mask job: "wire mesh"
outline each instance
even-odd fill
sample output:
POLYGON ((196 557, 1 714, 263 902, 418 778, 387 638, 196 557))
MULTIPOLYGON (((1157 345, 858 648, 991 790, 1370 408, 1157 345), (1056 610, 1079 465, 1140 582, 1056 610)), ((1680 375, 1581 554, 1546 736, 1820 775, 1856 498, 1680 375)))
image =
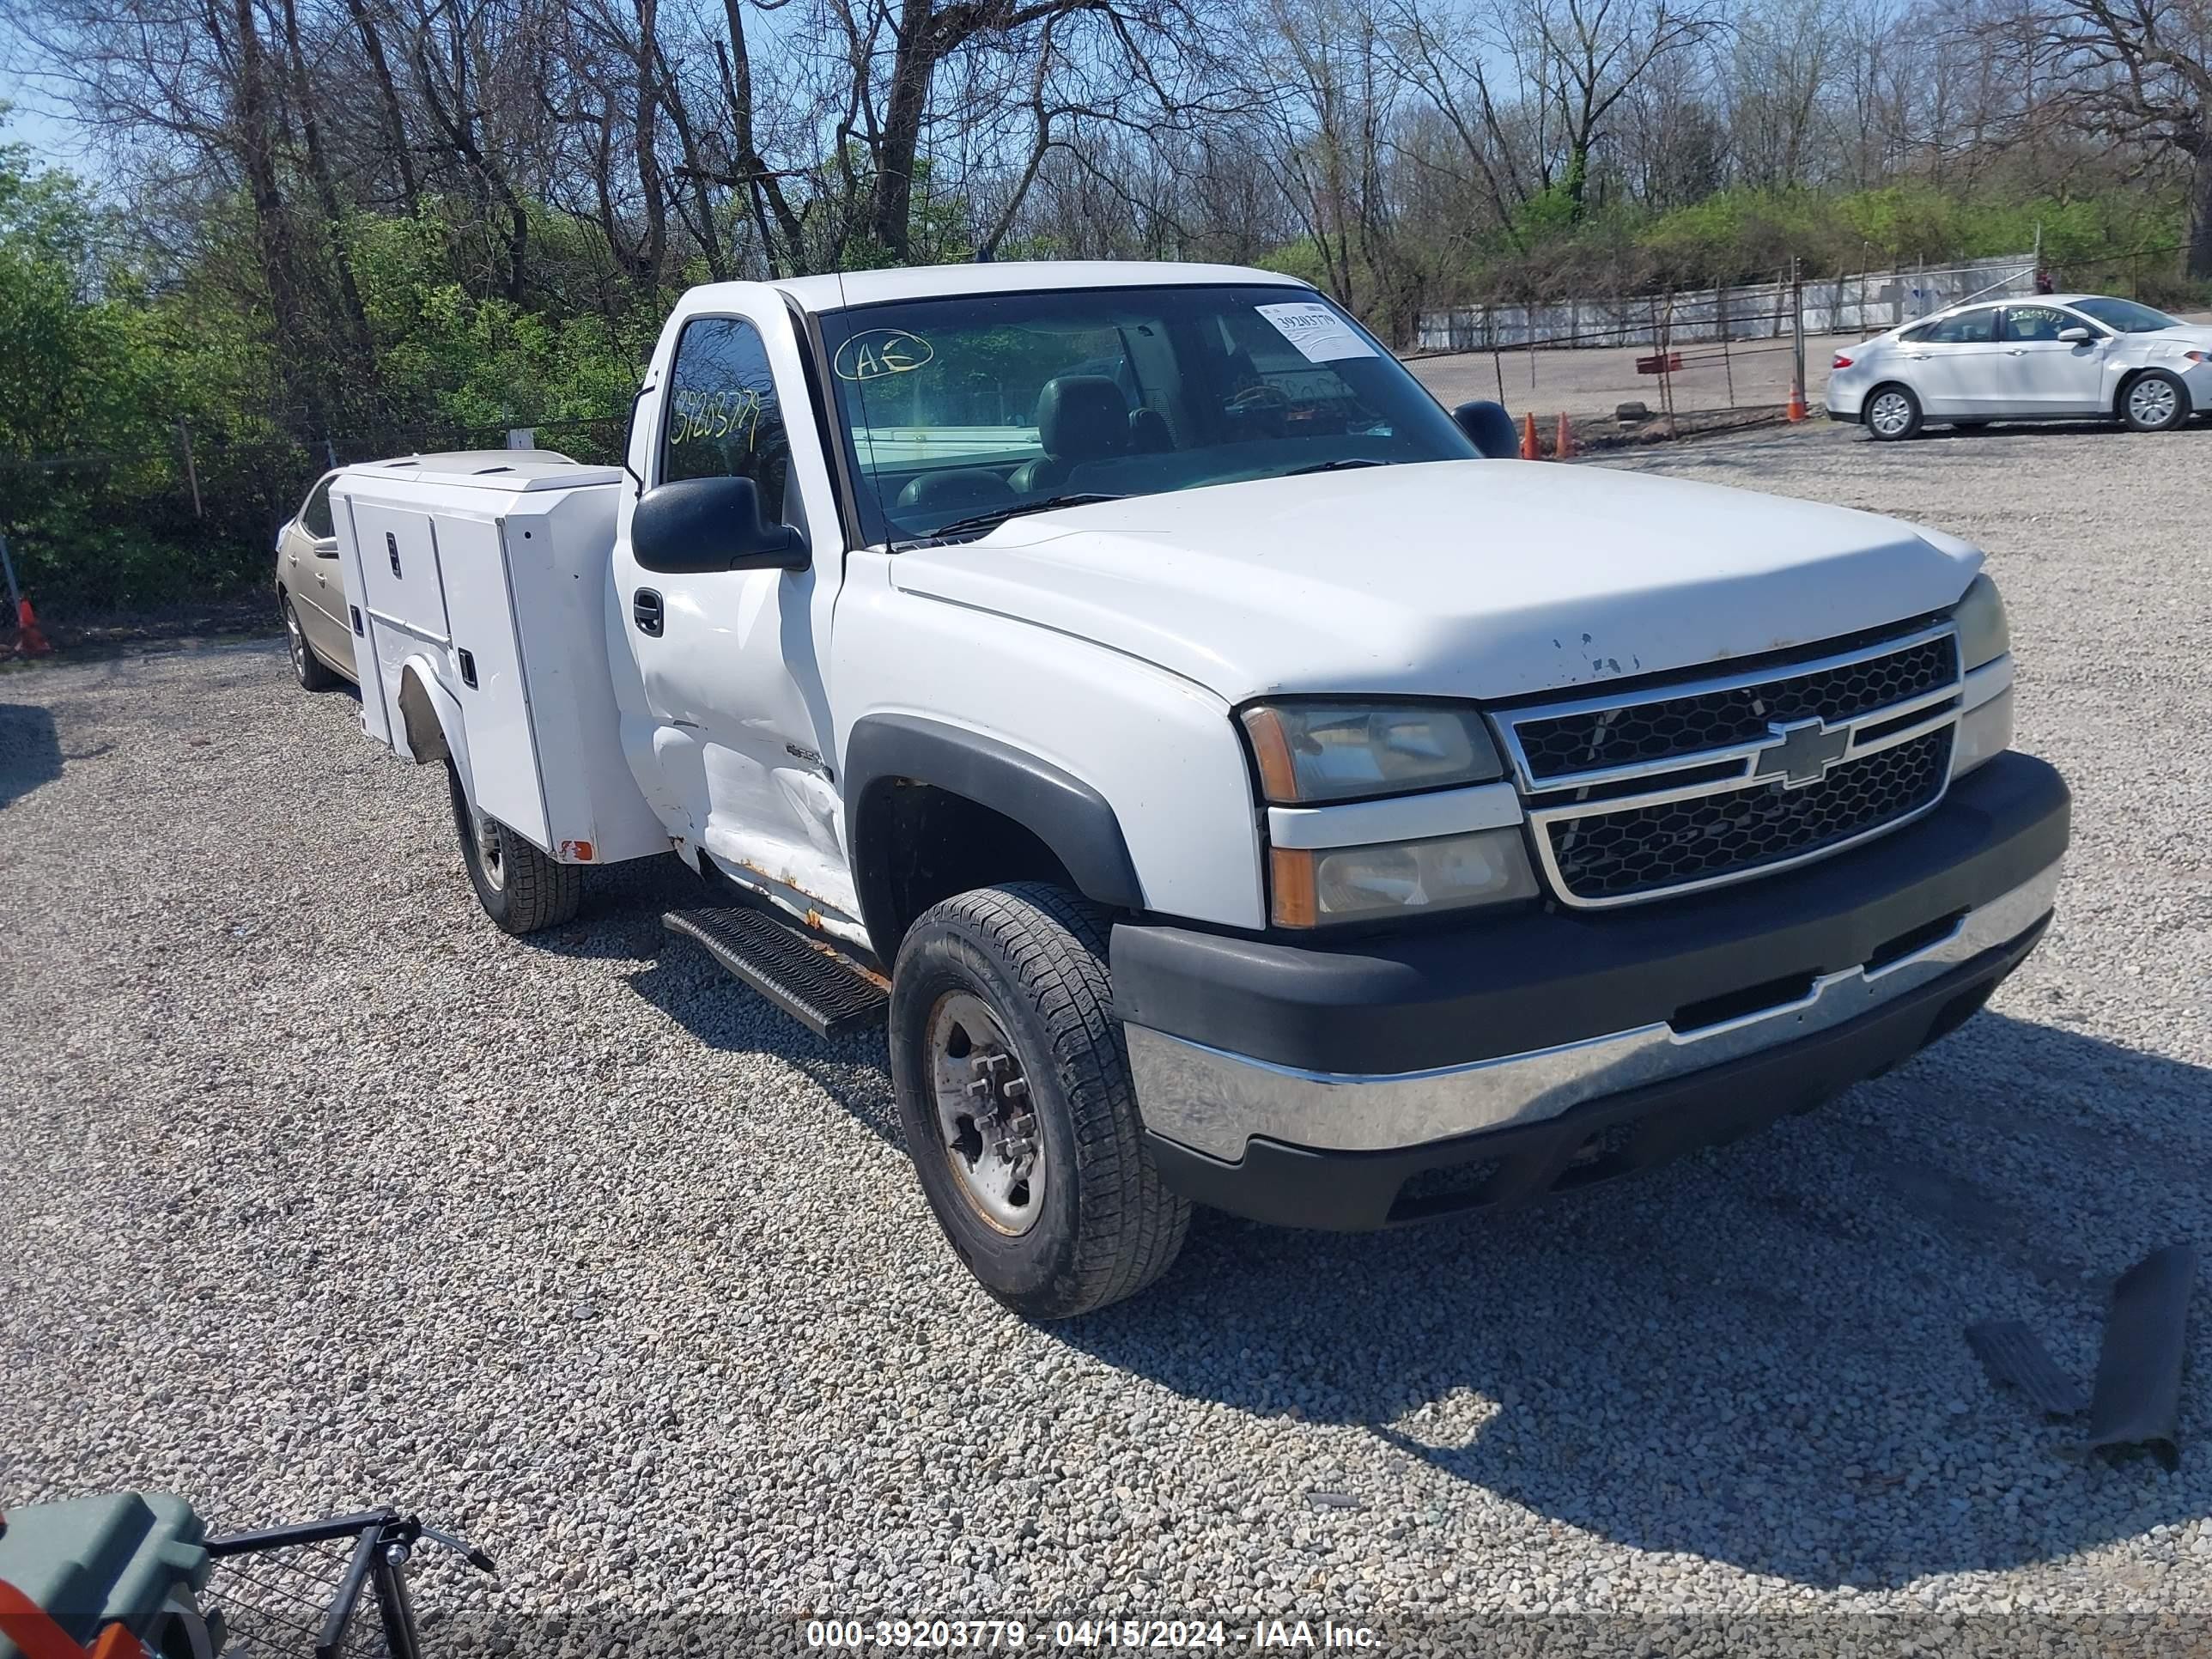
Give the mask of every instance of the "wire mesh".
MULTIPOLYGON (((327 1622, 348 1595, 349 1570, 361 1540, 352 1535, 217 1558, 201 1599, 204 1607, 221 1615, 224 1631, 223 1659, 315 1659, 327 1622)), ((348 1659, 396 1659, 386 1640, 374 1580, 363 1578, 337 1644, 328 1651, 348 1659)))

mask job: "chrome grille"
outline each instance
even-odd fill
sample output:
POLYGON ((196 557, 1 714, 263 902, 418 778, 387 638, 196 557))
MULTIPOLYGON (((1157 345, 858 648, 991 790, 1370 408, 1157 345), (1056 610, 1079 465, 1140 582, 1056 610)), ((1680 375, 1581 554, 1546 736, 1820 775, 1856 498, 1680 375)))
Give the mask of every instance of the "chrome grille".
POLYGON ((1745 878, 1829 854, 1902 823, 1934 806, 1947 788, 1961 681, 1955 631, 1945 623, 1797 663, 1499 714, 1496 724, 1516 773, 1547 883, 1559 900, 1582 908, 1628 903, 1745 878))
POLYGON ((1586 903, 1615 901, 1703 881, 1717 874, 1742 875, 1861 836, 1869 827, 1901 818, 1934 803, 1948 781, 1954 732, 1949 726, 1834 768, 1817 784, 1793 789, 1780 782, 1562 820, 1550 827, 1550 860, 1566 894, 1586 903))
POLYGON ((1516 722, 1530 782, 1540 785, 1582 773, 1656 762, 1767 738, 1771 726, 1816 719, 1832 726, 1955 684, 1959 677, 1954 636, 1948 633, 1826 667, 1648 702, 1617 704, 1516 722))

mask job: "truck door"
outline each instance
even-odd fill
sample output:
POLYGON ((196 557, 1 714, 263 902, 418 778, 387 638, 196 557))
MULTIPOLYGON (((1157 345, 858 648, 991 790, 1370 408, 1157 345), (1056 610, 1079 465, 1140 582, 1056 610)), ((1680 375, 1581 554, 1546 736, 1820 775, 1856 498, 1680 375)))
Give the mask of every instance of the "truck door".
POLYGON ((746 476, 757 484, 763 519, 794 524, 808 532, 813 557, 805 569, 672 573, 640 568, 629 541, 637 490, 623 491, 613 562, 615 617, 635 668, 635 682, 618 684, 627 750, 644 792, 670 827, 736 876, 837 932, 858 926, 858 900, 842 848, 842 806, 829 760, 835 750, 823 670, 844 550, 839 517, 795 329, 778 290, 746 285, 716 287, 680 304, 648 372, 653 390, 631 438, 630 463, 649 489, 665 482, 709 476, 746 476))

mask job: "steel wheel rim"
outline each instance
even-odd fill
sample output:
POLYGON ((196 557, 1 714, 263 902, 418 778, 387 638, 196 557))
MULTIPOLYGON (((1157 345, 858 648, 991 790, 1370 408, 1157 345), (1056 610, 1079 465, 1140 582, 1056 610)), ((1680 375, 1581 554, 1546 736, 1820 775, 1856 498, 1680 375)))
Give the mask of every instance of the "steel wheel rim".
POLYGON ((495 822, 480 813, 473 813, 473 831, 476 840, 479 862, 487 886, 495 891, 503 890, 504 878, 503 844, 501 830, 495 822))
POLYGON ((1869 421, 1876 431, 1887 435, 1896 435, 1906 429, 1911 419, 1911 405, 1901 393, 1887 392, 1876 398, 1869 412, 1869 421))
POLYGON ((2139 382, 2130 392, 2130 410, 2137 421, 2145 425, 2161 426, 2170 422, 2177 407, 2174 388, 2165 380, 2152 379, 2139 382))
POLYGON ((307 669, 305 641, 293 607, 288 599, 283 609, 283 620, 288 639, 288 649, 297 676, 304 679, 307 669))
POLYGON ((977 995, 954 991, 939 999, 929 1017, 927 1042, 933 1111, 939 1150, 964 1200, 985 1224, 1008 1237, 1021 1237, 1035 1226, 1043 1206, 1047 1173, 1036 1113, 1018 1060, 997 1018, 977 995))

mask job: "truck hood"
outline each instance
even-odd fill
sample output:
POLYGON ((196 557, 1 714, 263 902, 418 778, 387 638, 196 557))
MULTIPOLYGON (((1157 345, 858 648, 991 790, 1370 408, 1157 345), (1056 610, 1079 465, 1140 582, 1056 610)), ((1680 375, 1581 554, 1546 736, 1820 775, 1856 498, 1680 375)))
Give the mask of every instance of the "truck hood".
POLYGON ((1481 460, 1419 464, 1206 487, 1016 518, 976 541, 902 551, 890 563, 900 590, 1024 620, 1118 650, 1202 684, 1231 703, 1275 692, 1391 693, 1503 699, 1698 666, 1833 638, 1943 609, 1959 600, 1982 558, 1969 544, 1885 517, 1767 495, 1607 469, 1481 460))

